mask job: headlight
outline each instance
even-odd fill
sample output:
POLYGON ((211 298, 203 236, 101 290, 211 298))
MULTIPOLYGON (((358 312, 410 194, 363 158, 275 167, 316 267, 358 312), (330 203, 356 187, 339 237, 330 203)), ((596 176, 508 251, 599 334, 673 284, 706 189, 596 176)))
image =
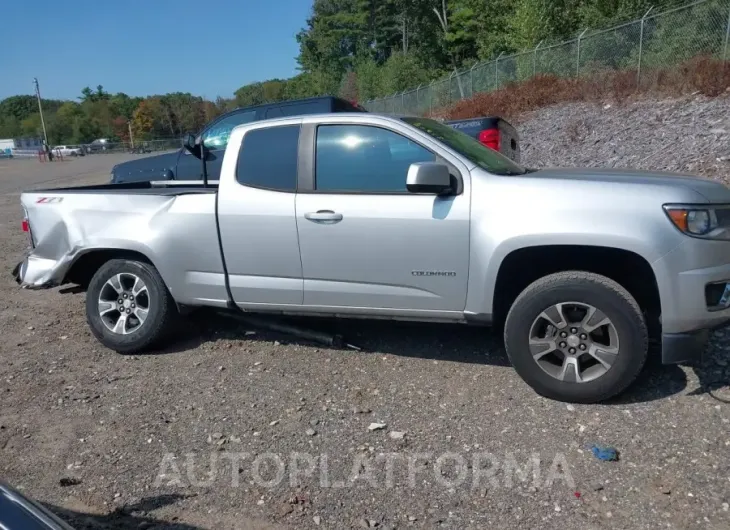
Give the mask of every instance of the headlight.
POLYGON ((730 240, 730 205, 703 207, 680 206, 664 205, 665 211, 672 222, 678 229, 687 235, 709 239, 724 240, 730 240))

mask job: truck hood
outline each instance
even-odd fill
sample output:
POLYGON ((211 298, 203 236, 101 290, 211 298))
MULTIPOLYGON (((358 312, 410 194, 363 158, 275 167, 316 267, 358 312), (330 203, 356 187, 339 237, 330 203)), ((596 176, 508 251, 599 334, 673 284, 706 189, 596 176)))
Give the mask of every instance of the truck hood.
POLYGON ((174 178, 174 171, 180 152, 176 151, 174 152, 145 157, 121 163, 114 166, 111 171, 111 183, 116 183, 134 182, 156 180, 169 180, 174 178))
POLYGON ((607 182, 621 184, 627 184, 677 186, 685 187, 699 194, 712 203, 730 203, 730 189, 722 183, 702 177, 686 174, 661 171, 653 171, 587 168, 571 169, 550 169, 540 170, 527 174, 533 178, 541 178, 571 180, 607 182))

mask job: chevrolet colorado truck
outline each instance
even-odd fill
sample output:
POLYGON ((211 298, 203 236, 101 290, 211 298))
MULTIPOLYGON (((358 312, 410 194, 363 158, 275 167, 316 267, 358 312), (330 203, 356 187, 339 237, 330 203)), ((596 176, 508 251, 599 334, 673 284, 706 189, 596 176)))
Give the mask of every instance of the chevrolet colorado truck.
MULTIPOLYGON (((497 326, 503 333, 506 352, 517 373, 539 394, 562 401, 599 402, 621 393, 636 379, 647 359, 650 338, 660 343, 663 363, 688 362, 702 353, 710 329, 730 322, 730 190, 721 183, 687 175, 653 172, 586 169, 528 170, 460 131, 431 119, 359 113, 326 113, 259 121, 235 127, 226 146, 219 179, 188 182, 165 181, 38 190, 22 193, 23 226, 30 240, 31 253, 13 270, 17 281, 27 289, 74 283, 86 288, 86 317, 93 334, 104 345, 123 354, 152 349, 168 336, 174 322, 191 307, 207 306, 230 311, 411 320, 497 326)), ((206 167, 207 147, 190 136, 185 144, 192 157, 206 167)))

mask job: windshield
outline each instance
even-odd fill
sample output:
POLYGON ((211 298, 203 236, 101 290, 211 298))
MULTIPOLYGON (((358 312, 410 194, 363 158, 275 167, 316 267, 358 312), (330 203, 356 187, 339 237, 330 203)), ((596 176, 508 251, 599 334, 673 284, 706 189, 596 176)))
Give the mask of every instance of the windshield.
POLYGON ((500 153, 482 144, 477 140, 462 132, 454 129, 449 126, 431 119, 415 117, 405 117, 401 120, 414 126, 435 138, 488 172, 499 175, 521 175, 527 173, 527 170, 500 153))

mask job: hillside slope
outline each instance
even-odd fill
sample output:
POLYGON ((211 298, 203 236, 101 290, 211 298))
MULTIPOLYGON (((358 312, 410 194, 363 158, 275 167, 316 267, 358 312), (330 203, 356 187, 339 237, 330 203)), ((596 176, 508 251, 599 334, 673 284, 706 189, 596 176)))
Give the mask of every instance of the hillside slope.
POLYGON ((519 130, 522 142, 523 163, 531 167, 615 167, 689 172, 730 183, 730 95, 715 98, 693 95, 680 98, 664 99, 648 98, 626 103, 607 103, 601 104, 582 102, 557 104, 528 113, 513 121, 519 130))

